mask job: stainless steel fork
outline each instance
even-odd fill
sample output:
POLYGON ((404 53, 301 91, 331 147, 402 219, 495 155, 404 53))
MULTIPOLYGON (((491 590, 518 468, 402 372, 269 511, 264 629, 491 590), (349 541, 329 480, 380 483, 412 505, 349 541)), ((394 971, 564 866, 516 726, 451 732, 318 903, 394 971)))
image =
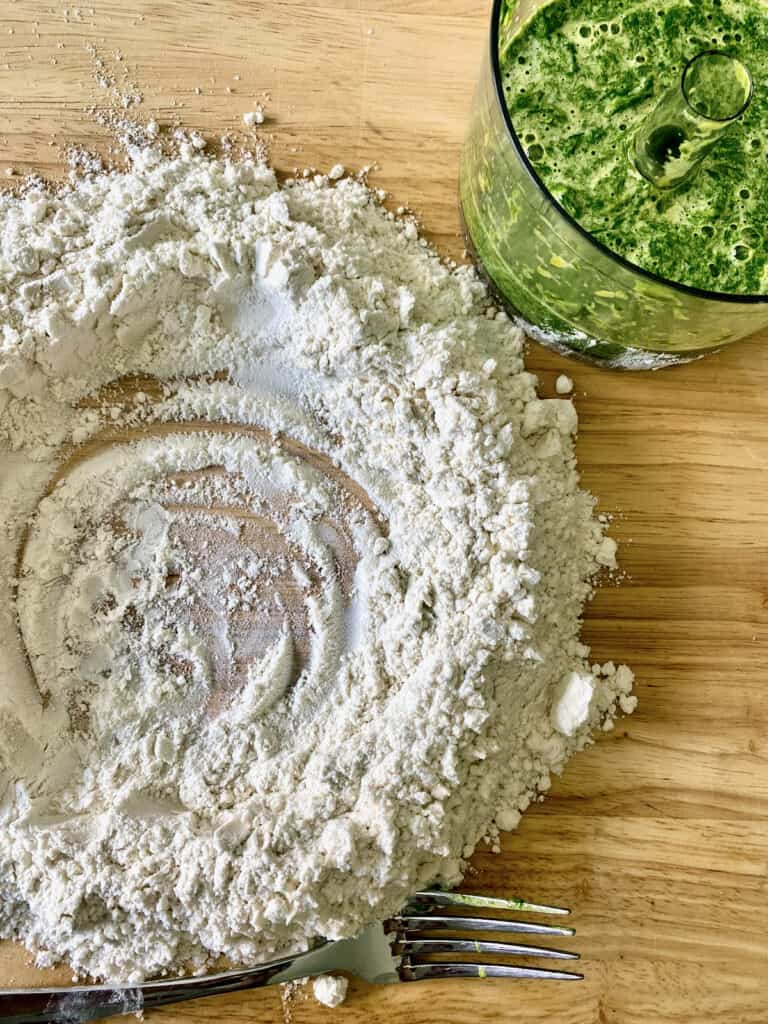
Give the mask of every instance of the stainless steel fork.
POLYGON ((280 958, 253 967, 173 980, 150 981, 138 986, 117 988, 105 985, 58 988, 0 990, 0 1020, 13 1024, 37 1024, 44 1021, 78 1022, 153 1009, 173 1003, 264 986, 337 971, 352 973, 372 983, 408 982, 449 977, 560 980, 581 980, 581 974, 508 962, 508 957, 538 957, 559 960, 577 960, 578 954, 556 949, 494 939, 474 939, 460 933, 480 933, 573 936, 575 929, 510 919, 500 914, 487 917, 470 915, 473 910, 561 915, 570 913, 566 909, 529 903, 519 899, 503 899, 431 890, 416 893, 399 915, 367 929, 356 939, 327 942, 300 954, 280 958), (433 959, 448 954, 463 954, 459 959, 433 959), (494 961, 478 962, 470 958, 494 956, 494 961))

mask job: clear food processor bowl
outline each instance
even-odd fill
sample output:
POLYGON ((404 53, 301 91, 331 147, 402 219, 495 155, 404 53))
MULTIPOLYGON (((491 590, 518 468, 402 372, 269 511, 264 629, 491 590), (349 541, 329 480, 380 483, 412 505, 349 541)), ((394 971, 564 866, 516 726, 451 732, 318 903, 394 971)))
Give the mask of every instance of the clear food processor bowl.
POLYGON ((462 153, 460 172, 460 202, 469 248, 495 291, 532 337, 551 348, 602 366, 627 369, 655 369, 692 360, 768 326, 768 295, 731 295, 703 290, 669 281, 639 268, 606 248, 570 217, 548 191, 527 158, 504 101, 499 59, 500 42, 507 33, 516 33, 548 0, 494 0, 488 52, 474 100, 469 132, 462 153))

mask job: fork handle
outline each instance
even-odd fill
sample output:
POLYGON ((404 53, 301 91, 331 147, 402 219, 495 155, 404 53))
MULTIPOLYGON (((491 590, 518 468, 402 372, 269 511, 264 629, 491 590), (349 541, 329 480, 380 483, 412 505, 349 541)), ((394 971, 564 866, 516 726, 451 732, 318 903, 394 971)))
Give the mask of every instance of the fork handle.
POLYGON ((188 979, 151 982, 137 986, 120 988, 94 986, 30 989, 0 990, 0 1020, 5 1024, 38 1024, 52 1022, 71 1024, 153 1009, 178 1002, 275 984, 298 975, 290 969, 307 955, 306 953, 293 957, 287 957, 252 968, 230 971, 188 979))

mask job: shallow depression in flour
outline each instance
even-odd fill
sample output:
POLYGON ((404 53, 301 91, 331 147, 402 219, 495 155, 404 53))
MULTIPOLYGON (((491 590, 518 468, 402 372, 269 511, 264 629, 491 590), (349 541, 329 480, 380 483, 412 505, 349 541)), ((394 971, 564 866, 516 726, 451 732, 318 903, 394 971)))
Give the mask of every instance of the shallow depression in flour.
POLYGON ((420 885, 456 882, 477 840, 509 827, 596 726, 633 707, 629 669, 591 666, 579 635, 580 614, 596 569, 614 566, 614 551, 578 482, 572 443, 577 418, 570 400, 541 401, 523 364, 521 333, 493 309, 473 271, 446 267, 358 181, 317 179, 280 188, 267 165, 214 161, 183 147, 178 159, 135 150, 129 171, 92 177, 55 196, 37 188, 0 199, 0 501, 0 935, 22 939, 45 961, 65 957, 78 972, 127 981, 224 954, 239 962, 305 946, 314 936, 346 936, 393 911, 420 885))

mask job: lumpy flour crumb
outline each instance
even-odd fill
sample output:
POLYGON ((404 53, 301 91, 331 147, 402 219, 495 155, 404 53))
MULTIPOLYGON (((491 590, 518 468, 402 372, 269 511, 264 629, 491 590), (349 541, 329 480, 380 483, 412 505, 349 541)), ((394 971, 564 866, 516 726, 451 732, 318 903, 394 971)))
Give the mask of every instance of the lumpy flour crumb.
POLYGON ((313 983, 313 994, 316 1000, 323 1005, 333 1008, 340 1006, 345 1000, 348 987, 348 979, 342 976, 324 975, 315 979, 313 983))
POLYGON ((251 127, 258 125, 262 125, 265 121, 265 117, 262 105, 257 105, 254 110, 246 112, 243 116, 243 121, 246 126, 251 127))
POLYGON ((220 953, 239 963, 305 947, 315 936, 344 937, 395 911, 419 886, 456 883, 477 841, 509 827, 596 729, 632 707, 630 670, 590 664, 579 634, 581 612, 597 568, 614 566, 615 546, 593 515, 593 498, 579 488, 572 439, 578 421, 571 401, 538 399, 535 378, 523 368, 523 336, 490 302, 473 270, 447 267, 355 179, 315 176, 281 188, 268 165, 213 160, 184 143, 178 158, 135 148, 128 171, 92 175, 55 194, 36 185, 0 199, 0 933, 23 941, 43 963, 64 957, 76 972, 123 982, 205 963, 220 953))

